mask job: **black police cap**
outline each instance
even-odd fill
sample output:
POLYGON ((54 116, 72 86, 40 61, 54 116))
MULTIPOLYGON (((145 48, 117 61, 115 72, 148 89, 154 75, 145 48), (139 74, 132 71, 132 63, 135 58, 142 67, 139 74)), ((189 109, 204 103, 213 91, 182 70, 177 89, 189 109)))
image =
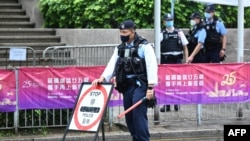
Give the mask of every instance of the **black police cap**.
POLYGON ((192 19, 196 18, 201 19, 202 18, 200 14, 201 13, 196 12, 192 13, 192 15, 190 17, 190 19, 192 19))
POLYGON ((209 12, 208 13, 216 11, 215 10, 215 4, 209 4, 211 5, 207 5, 205 8, 205 12, 209 12))
POLYGON ((136 27, 135 23, 131 20, 126 20, 122 22, 119 27, 120 30, 129 29, 135 29, 136 27))
POLYGON ((169 13, 168 13, 163 16, 163 20, 166 21, 173 20, 173 16, 169 13))

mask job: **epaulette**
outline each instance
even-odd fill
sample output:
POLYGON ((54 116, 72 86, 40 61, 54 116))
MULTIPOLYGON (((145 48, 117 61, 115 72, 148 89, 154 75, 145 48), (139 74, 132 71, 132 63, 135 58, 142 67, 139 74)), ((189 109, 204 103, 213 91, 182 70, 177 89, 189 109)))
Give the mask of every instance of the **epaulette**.
POLYGON ((148 41, 144 38, 136 34, 136 43, 134 43, 138 46, 140 44, 148 44, 148 41))

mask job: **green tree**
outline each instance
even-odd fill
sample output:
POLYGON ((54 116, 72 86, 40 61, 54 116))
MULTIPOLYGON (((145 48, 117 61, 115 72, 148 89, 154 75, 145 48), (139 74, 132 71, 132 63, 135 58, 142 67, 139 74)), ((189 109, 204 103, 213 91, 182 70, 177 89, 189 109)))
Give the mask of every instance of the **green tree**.
MULTIPOLYGON (((119 23, 126 19, 130 19, 134 20, 138 28, 154 28, 154 0, 89 0, 40 0, 40 9, 45 21, 44 27, 53 28, 117 28, 119 25, 119 23)), ((179 28, 188 28, 190 19, 189 18, 192 12, 199 11, 203 16, 204 3, 200 3, 188 0, 175 0, 174 18, 175 22, 175 26, 179 28)), ((227 28, 233 28, 237 27, 237 7, 221 5, 217 5, 216 10, 216 14, 225 24, 227 28)), ((161 0, 161 17, 166 13, 171 13, 171 0, 161 0)), ((245 17, 249 17, 250 13, 250 8, 245 8, 245 17)), ((250 27, 250 25, 247 18, 245 18, 245 27, 250 27)))

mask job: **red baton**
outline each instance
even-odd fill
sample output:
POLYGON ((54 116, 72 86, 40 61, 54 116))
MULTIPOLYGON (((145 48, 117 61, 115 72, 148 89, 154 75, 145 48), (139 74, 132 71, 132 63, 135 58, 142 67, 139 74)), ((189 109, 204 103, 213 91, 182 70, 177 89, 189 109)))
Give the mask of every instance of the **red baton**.
POLYGON ((119 115, 116 117, 120 119, 121 118, 126 114, 135 108, 146 100, 146 97, 143 97, 143 98, 130 107, 126 110, 119 114, 119 115))

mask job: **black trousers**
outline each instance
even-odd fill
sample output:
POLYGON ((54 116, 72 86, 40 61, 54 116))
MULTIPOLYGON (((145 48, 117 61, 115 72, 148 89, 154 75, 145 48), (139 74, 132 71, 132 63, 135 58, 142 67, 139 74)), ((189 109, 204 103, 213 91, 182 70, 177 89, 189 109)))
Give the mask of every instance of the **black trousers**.
POLYGON ((206 57, 205 50, 203 49, 201 49, 195 56, 192 62, 193 63, 206 63, 207 62, 206 57))
MULTIPOLYGON (((182 64, 183 54, 179 54, 181 55, 161 55, 161 64, 182 64)), ((164 105, 161 109, 162 112, 169 111, 170 111, 170 105, 164 105)), ((176 111, 179 110, 179 105, 174 105, 174 108, 176 111)))
POLYGON ((205 55, 206 63, 220 63, 221 59, 219 55, 221 50, 221 47, 212 47, 207 49, 206 48, 205 55))

